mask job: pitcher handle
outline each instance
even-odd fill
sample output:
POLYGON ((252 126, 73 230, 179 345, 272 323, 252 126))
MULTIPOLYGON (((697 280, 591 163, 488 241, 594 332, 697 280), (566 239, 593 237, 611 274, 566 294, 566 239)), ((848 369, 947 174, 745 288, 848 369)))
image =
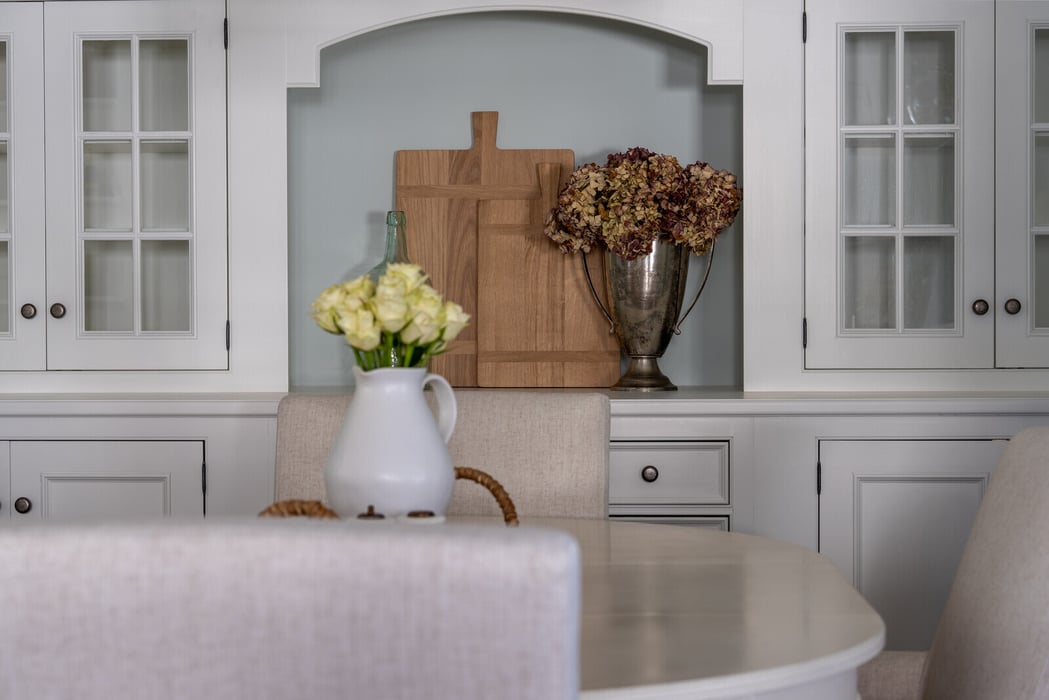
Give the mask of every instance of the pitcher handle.
POLYGON ((606 319, 610 325, 609 331, 610 335, 614 333, 614 323, 609 313, 597 293, 593 285, 587 262, 586 251, 580 251, 582 255, 582 265, 584 269, 585 277, 590 291, 595 301, 606 319))
POLYGON ((699 287, 691 303, 683 315, 679 317, 673 329, 674 335, 681 335, 680 327, 697 302, 708 280, 712 265, 715 243, 715 239, 711 239, 711 243, 707 253, 708 260, 705 272, 699 287))
POLYGON ((423 381, 423 386, 430 384, 435 395, 437 412, 436 417, 438 430, 447 445, 453 433, 457 418, 457 403, 452 388, 445 378, 437 374, 427 373, 423 381))

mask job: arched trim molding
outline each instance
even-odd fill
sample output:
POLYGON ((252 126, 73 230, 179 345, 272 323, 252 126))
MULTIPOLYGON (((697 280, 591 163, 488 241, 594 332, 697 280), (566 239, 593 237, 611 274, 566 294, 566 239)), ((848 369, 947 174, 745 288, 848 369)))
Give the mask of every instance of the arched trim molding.
POLYGON ((530 11, 558 12, 599 17, 653 28, 705 46, 708 50, 708 84, 742 84, 743 63, 743 0, 548 0, 530 0, 509 4, 453 0, 354 0, 313 0, 307 3, 281 3, 287 12, 284 21, 286 48, 286 80, 288 87, 319 87, 320 49, 365 33, 401 23, 436 17, 481 12, 530 11))

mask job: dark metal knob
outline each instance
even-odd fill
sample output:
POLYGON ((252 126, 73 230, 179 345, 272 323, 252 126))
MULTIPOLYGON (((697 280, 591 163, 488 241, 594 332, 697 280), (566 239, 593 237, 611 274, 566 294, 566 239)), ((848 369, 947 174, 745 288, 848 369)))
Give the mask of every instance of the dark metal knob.
POLYGON ((37 310, 34 304, 29 303, 21 305, 20 312, 23 318, 27 319, 31 319, 35 317, 37 313, 37 310))
POLYGON ((14 507, 17 513, 24 514, 29 512, 32 508, 32 503, 30 499, 25 497, 19 497, 14 502, 14 507))
POLYGON ((66 308, 63 304, 59 303, 53 303, 50 308, 50 313, 54 318, 59 319, 64 317, 66 313, 66 308))
POLYGON ((977 315, 982 316, 986 314, 989 311, 990 307, 989 303, 983 299, 978 299, 973 302, 971 307, 973 312, 977 315))
POLYGON ((656 481, 659 476, 659 471, 654 465, 646 465, 641 471, 641 478, 646 482, 650 483, 656 481))
POLYGON ((1004 307, 1005 310, 1008 314, 1013 315, 1018 314, 1022 307, 1021 303, 1018 299, 1014 298, 1010 298, 1005 302, 1004 307))

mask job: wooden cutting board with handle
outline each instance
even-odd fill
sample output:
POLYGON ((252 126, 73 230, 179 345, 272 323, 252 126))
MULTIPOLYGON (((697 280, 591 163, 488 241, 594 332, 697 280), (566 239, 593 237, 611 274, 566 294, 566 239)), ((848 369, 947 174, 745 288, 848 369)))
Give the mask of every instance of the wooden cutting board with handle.
MULTIPOLYGON (((565 255, 542 233, 546 215, 556 202, 557 193, 574 168, 574 152, 567 149, 501 149, 496 146, 498 112, 474 112, 472 116, 473 142, 469 150, 401 150, 396 153, 396 206, 406 213, 409 254, 430 276, 432 285, 446 298, 460 303, 473 319, 446 353, 433 359, 429 368, 456 386, 507 387, 607 387, 620 376, 619 348, 587 287, 580 255, 565 255)), ((603 289, 600 265, 594 265, 591 271, 597 290, 603 289)))

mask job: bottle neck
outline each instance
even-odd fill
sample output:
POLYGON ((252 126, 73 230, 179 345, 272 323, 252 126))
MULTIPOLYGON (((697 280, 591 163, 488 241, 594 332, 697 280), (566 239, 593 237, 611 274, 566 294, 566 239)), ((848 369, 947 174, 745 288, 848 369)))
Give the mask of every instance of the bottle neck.
POLYGON ((384 257, 384 263, 410 263, 408 251, 405 228, 405 215, 403 211, 388 211, 387 216, 387 226, 386 247, 384 257))

